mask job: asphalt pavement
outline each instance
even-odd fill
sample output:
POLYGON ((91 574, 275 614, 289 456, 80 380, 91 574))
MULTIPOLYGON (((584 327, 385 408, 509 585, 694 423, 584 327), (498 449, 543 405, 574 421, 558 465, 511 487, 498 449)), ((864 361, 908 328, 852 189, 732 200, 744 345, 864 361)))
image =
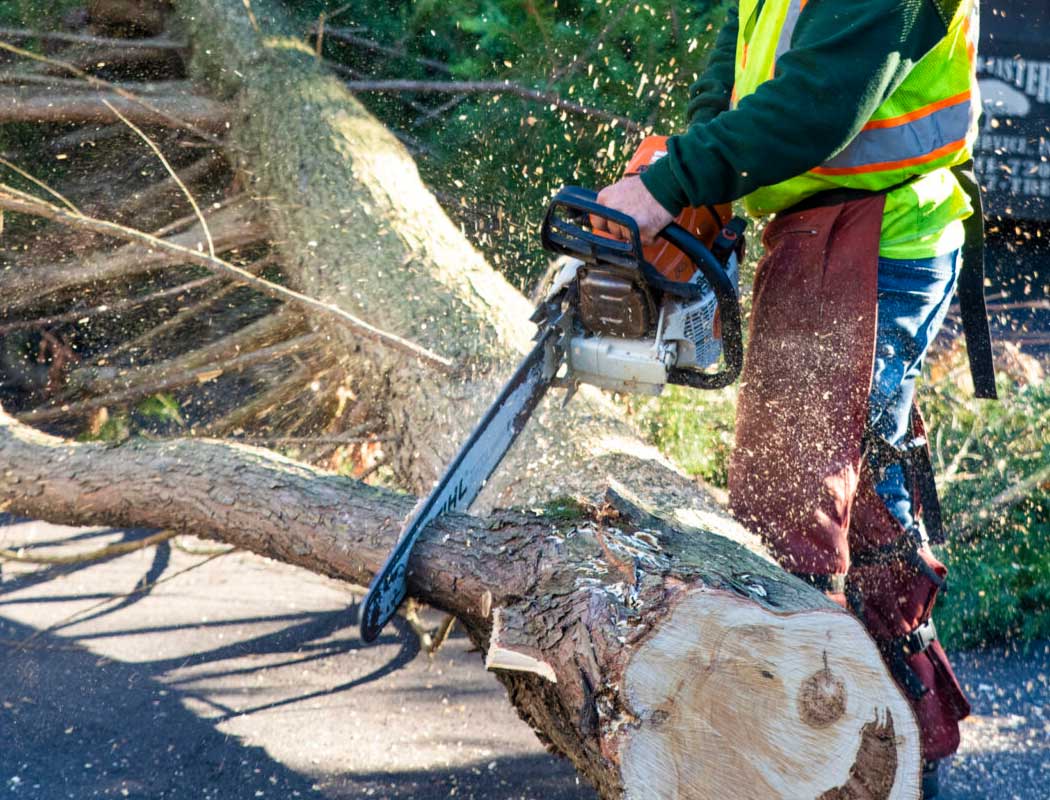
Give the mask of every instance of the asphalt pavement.
MULTIPOLYGON (((506 700, 504 691, 463 637, 454 636, 433 660, 419 651, 418 640, 399 619, 372 647, 362 647, 353 624, 355 595, 345 584, 240 551, 217 556, 214 544, 181 539, 107 561, 46 568, 4 562, 0 582, 0 797, 54 800, 97 798, 253 800, 257 798, 535 800, 582 800, 596 797, 565 760, 549 755, 506 700)), ((946 800, 1050 800, 1050 650, 1049 643, 1023 651, 968 653, 954 659, 975 703, 975 716, 964 725, 964 744, 948 780, 946 800)), ((52 546, 64 553, 143 537, 146 532, 66 528, 0 517, 0 546, 52 546)))

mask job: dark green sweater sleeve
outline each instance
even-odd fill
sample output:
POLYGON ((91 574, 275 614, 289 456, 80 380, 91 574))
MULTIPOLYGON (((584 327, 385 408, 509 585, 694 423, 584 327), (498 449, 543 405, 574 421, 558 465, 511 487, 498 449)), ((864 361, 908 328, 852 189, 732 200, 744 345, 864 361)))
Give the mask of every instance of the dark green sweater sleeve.
POLYGON ((728 202, 757 189, 802 174, 842 150, 906 76, 912 67, 944 37, 947 28, 932 0, 809 0, 795 28, 790 48, 778 61, 775 75, 731 109, 668 140, 668 155, 649 168, 642 177, 646 187, 667 210, 677 215, 683 207, 728 202))
POLYGON ((729 5, 727 20, 720 30, 704 70, 699 78, 690 88, 690 99, 687 110, 687 118, 690 126, 707 123, 729 108, 731 95, 735 77, 736 48, 738 32, 738 4, 734 2, 729 5))

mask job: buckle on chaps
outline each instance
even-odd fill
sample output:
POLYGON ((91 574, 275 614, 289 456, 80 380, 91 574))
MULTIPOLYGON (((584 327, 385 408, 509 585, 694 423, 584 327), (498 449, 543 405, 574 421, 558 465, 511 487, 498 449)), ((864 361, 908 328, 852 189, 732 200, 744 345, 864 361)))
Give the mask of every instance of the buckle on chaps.
POLYGON ((892 675, 914 700, 919 700, 930 691, 907 662, 908 657, 922 653, 938 638, 934 621, 930 619, 910 633, 886 642, 876 642, 883 652, 892 675))

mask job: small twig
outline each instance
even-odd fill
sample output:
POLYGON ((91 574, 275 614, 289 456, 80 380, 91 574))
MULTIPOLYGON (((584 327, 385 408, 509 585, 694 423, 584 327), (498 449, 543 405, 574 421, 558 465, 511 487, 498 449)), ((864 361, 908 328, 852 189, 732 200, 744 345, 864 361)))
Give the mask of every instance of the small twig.
POLYGON ((981 420, 979 416, 975 421, 966 439, 963 443, 957 450, 952 460, 940 476, 942 480, 946 483, 952 482, 956 475, 964 458, 968 455, 971 447, 975 440, 981 420))
POLYGON ((598 34, 590 42, 587 50, 579 55, 562 68, 555 70, 548 81, 548 86, 551 86, 560 80, 572 76, 576 71, 590 63, 592 58, 599 52, 610 32, 620 22, 631 7, 629 4, 623 4, 598 34))
MULTIPOLYGON (((126 218, 141 210, 155 206, 169 192, 177 188, 177 182, 167 177, 133 194, 113 212, 116 219, 126 218)), ((208 176, 225 160, 221 150, 213 150, 179 171, 178 177, 184 184, 189 185, 201 178, 208 176)), ((155 236, 164 236, 173 230, 196 218, 191 214, 177 220, 158 230, 150 231, 155 236)), ((225 207, 246 197, 247 193, 240 193, 220 202, 220 207, 225 207)), ((209 209, 209 214, 219 209, 213 204, 209 209)), ((121 125, 119 130, 127 130, 121 125)))
POLYGON ((229 432, 241 431, 245 425, 251 421, 264 417, 276 408, 285 407, 289 399, 303 390, 306 385, 310 383, 315 373, 313 366, 304 365, 293 372, 272 388, 240 405, 221 417, 205 424, 199 430, 201 434, 208 436, 221 436, 229 432))
POLYGON ((0 49, 10 52, 19 56, 60 68, 73 74, 97 88, 102 88, 110 90, 128 101, 139 105, 171 123, 177 127, 185 128, 201 138, 221 146, 223 142, 219 138, 200 129, 194 125, 169 114, 116 84, 96 77, 68 63, 43 56, 5 42, 0 41, 0 49))
MULTIPOLYGON (((181 309, 172 316, 134 338, 125 341, 102 353, 82 365, 81 369, 100 363, 100 358, 110 362, 119 355, 139 348, 148 343, 152 342, 191 319, 198 318, 201 313, 240 287, 239 283, 231 283, 198 302, 181 309)), ((250 264, 245 268, 254 273, 258 272, 276 259, 272 256, 267 256, 250 264)), ((220 276, 214 275, 209 278, 199 279, 204 282, 213 282, 221 279, 220 276)))
MULTIPOLYGON (((208 225, 195 199, 156 144, 141 130, 116 109, 107 99, 101 98, 102 103, 108 108, 128 127, 145 142, 161 162, 167 171, 170 177, 182 191, 200 224, 207 242, 209 254, 214 258, 216 256, 214 242, 208 225)), ((78 210, 72 209, 79 214, 78 210)))
POLYGON ((433 636, 431 645, 427 652, 430 657, 434 657, 444 644, 450 635, 456 621, 456 617, 449 613, 441 622, 433 636))
MULTIPOLYGON (((196 214, 191 214, 178 218, 150 232, 150 235, 160 238, 167 237, 171 234, 185 227, 189 224, 197 221, 196 214)), ((248 199, 249 195, 245 192, 227 198, 221 201, 213 203, 207 209, 209 215, 213 215, 219 211, 236 205, 248 199)), ((126 213, 125 209, 119 209, 117 213, 126 213)))
POLYGON ((19 330, 31 329, 90 318, 94 316, 121 311, 171 296, 175 296, 204 286, 219 280, 218 276, 212 275, 142 296, 124 299, 111 303, 31 320, 23 320, 0 325, 0 336, 19 330))
POLYGON ((985 507, 978 512, 969 514, 964 517, 960 532, 956 538, 964 542, 972 541, 977 532, 979 522, 987 521, 1019 504, 1029 497, 1032 492, 1040 488, 1043 484, 1050 483, 1050 465, 1045 465, 1022 481, 1001 492, 990 500, 985 507))
POLYGON ((629 132, 643 131, 643 126, 629 118, 607 111, 590 107, 564 99, 558 94, 502 81, 427 81, 405 80, 348 80, 343 83, 349 90, 357 92, 407 92, 460 94, 465 93, 509 94, 525 99, 546 104, 579 115, 609 121, 620 125, 629 132))
MULTIPOLYGON (((449 65, 436 60, 409 54, 403 48, 391 47, 357 35, 351 29, 328 26, 326 33, 328 37, 368 50, 394 58, 402 58, 414 61, 421 65, 440 72, 451 75, 453 71, 449 65)), ((313 26, 310 30, 311 34, 318 35, 318 26, 313 26)))
POLYGON ((339 445, 356 444, 389 441, 388 438, 369 436, 361 436, 337 437, 305 436, 263 437, 227 437, 228 441, 239 443, 258 445, 304 444, 332 444, 339 445))
POLYGON ((316 60, 320 61, 322 57, 323 41, 324 37, 326 16, 323 10, 319 15, 318 20, 314 31, 316 36, 315 49, 315 56, 316 60))
POLYGON ((63 195, 42 181, 5 158, 0 155, 0 163, 46 191, 65 205, 72 211, 78 214, 82 213, 76 206, 63 195))
POLYGON ((420 117, 413 121, 411 127, 416 128, 421 126, 453 109, 467 99, 468 95, 464 94, 454 96, 449 100, 441 104, 434 108, 423 111, 420 117))
POLYGON ((251 5, 251 0, 242 0, 245 8, 247 12, 250 23, 254 31, 258 33, 262 31, 261 30, 251 5))
POLYGON ((381 467, 386 463, 386 458, 378 457, 371 466, 366 469, 362 474, 356 477, 357 481, 364 482, 376 472, 381 467))
POLYGON ((402 606, 400 613, 420 640, 421 649, 429 651, 432 646, 432 638, 430 632, 419 616, 418 612, 420 603, 413 598, 407 598, 402 606))
POLYGON ((0 559, 22 563, 42 565, 68 565, 103 560, 138 551, 170 539, 177 535, 172 531, 162 531, 137 541, 116 543, 88 552, 69 555, 39 555, 33 556, 24 554, 25 548, 12 549, 0 548, 0 559))
POLYGON ((208 556, 223 555, 236 549, 236 545, 230 545, 223 547, 204 548, 196 547, 191 547, 184 542, 179 538, 175 538, 172 544, 174 548, 190 555, 199 556, 208 556))
POLYGON ((186 260, 229 275, 271 297, 288 302, 315 312, 321 312, 333 317, 362 337, 404 352, 447 374, 455 372, 453 362, 413 342, 377 328, 333 304, 324 302, 251 274, 246 270, 223 260, 122 225, 74 213, 4 184, 0 183, 0 207, 67 223, 84 229, 144 245, 149 248, 179 255, 186 260))

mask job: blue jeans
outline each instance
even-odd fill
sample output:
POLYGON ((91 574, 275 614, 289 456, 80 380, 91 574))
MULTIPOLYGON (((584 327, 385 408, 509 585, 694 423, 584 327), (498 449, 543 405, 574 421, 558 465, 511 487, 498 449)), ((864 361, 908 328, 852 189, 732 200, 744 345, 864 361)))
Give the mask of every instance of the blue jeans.
MULTIPOLYGON (((925 353, 941 327, 953 296, 958 272, 959 250, 942 256, 916 260, 878 259, 878 321, 873 381, 869 401, 869 425, 873 431, 895 445, 903 444, 910 436, 910 414, 915 394, 915 381, 920 372, 925 353)), ((901 466, 897 463, 886 469, 876 488, 877 493, 897 520, 907 529, 914 526, 910 495, 901 466)))

